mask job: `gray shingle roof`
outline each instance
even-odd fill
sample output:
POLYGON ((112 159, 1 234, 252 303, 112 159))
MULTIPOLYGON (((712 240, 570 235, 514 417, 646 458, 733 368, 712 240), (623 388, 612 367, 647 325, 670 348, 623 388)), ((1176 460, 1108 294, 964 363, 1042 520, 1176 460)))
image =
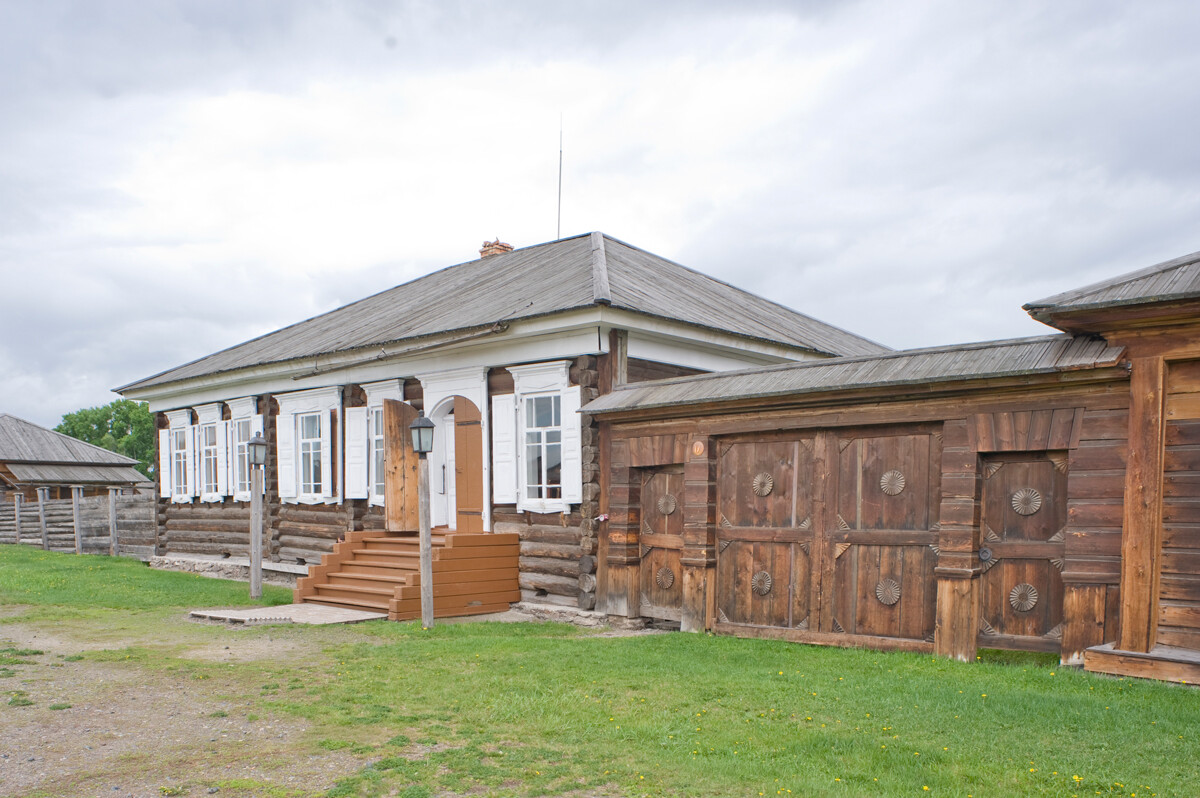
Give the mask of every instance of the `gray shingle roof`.
POLYGON ((886 347, 814 319, 602 234, 590 233, 452 266, 307 320, 122 387, 118 391, 149 387, 221 372, 448 333, 487 328, 500 322, 536 317, 594 305, 604 305, 829 355, 862 355, 888 351, 886 347))
POLYGON ((138 461, 34 424, 6 413, 0 413, 0 462, 112 465, 127 466, 136 465, 138 461))
POLYGON ((1100 339, 1055 335, 904 351, 879 356, 847 358, 783 365, 634 384, 599 397, 583 408, 583 413, 600 413, 823 392, 889 386, 898 387, 1047 373, 1115 365, 1124 349, 1110 346, 1100 339))
POLYGON ((1045 322, 1052 313, 1185 299, 1200 297, 1200 251, 1121 276, 1055 295, 1023 306, 1034 318, 1045 322))
POLYGON ((151 481, 147 477, 129 466, 115 465, 11 464, 9 467, 18 484, 45 484, 50 483, 80 485, 116 485, 137 484, 151 481))

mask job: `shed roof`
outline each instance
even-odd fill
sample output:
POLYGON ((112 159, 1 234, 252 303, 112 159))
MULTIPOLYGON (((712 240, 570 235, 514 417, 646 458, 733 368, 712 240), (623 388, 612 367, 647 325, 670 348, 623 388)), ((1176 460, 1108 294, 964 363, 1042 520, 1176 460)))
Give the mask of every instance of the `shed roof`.
POLYGON ((14 463, 7 466, 18 484, 124 485, 130 485, 149 482, 148 478, 135 469, 125 465, 95 465, 91 464, 77 465, 20 463, 14 463))
POLYGON ((138 461, 29 422, 6 413, 0 413, 0 462, 11 463, 37 463, 106 465, 129 466, 137 465, 138 461))
POLYGON ((806 362, 634 384, 601 396, 584 407, 582 412, 597 414, 673 406, 889 386, 914 386, 1046 373, 1115 365, 1123 350, 1097 338, 1056 335, 893 352, 883 355, 806 362))
POLYGON ((116 389, 124 392, 244 368, 450 333, 491 327, 497 323, 537 317, 590 306, 603 305, 828 355, 858 355, 885 352, 888 348, 605 235, 593 232, 451 266, 318 316, 116 389))
POLYGON ((1055 313, 1188 299, 1200 297, 1200 251, 1130 273, 1029 303, 1022 306, 1035 318, 1045 323, 1055 313))

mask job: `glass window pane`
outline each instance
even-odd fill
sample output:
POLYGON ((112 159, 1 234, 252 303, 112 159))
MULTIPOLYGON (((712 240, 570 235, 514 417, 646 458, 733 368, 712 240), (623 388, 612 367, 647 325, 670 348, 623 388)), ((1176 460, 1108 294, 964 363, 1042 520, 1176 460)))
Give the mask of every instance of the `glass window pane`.
POLYGON ((311 439, 320 437, 320 416, 316 414, 301 416, 301 437, 311 439))
POLYGON ((561 485, 561 446, 557 445, 548 445, 546 448, 546 479, 545 484, 550 485, 561 485))
POLYGON ((547 431, 545 434, 547 443, 557 443, 561 442, 561 432, 557 430, 547 431))
POLYGON ((526 451, 526 481, 528 485, 540 485, 542 482, 541 476, 542 472, 542 451, 540 446, 527 446, 526 451))
POLYGON ((553 426, 561 426, 561 402, 560 397, 556 395, 552 398, 553 402, 553 426))
POLYGON ((554 426, 553 397, 538 397, 535 399, 536 411, 536 426, 541 427, 554 426))

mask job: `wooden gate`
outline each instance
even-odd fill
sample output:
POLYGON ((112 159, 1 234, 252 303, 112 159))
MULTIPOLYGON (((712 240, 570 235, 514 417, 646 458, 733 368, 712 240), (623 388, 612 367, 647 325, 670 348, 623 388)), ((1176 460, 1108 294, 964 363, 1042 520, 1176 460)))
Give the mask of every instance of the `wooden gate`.
POLYGON ((1166 444, 1164 453, 1163 524, 1161 544, 1157 644, 1200 650, 1200 360, 1169 364, 1166 409, 1166 444))
POLYGON ((419 414, 412 406, 399 400, 384 400, 383 413, 385 452, 385 513, 387 530, 397 532, 418 530, 419 521, 418 470, 418 457, 412 447, 410 426, 419 414))
POLYGON ((790 628, 800 632, 899 638, 924 642, 933 634, 936 595, 933 511, 939 504, 940 445, 929 430, 904 428, 863 432, 842 430, 719 444, 716 609, 719 623, 790 628))
POLYGON ((682 573, 680 563, 683 526, 683 473, 681 467, 668 467, 644 472, 641 492, 641 519, 640 614, 645 617, 679 621, 681 617, 682 599, 682 573))
POLYGON ((1067 520, 1067 458, 1065 453, 988 455, 983 460, 983 485, 980 560, 982 567, 979 646, 1054 651, 1061 647, 1062 629, 1064 530, 1067 520))
POLYGON ((463 533, 483 533, 482 515, 484 498, 483 483, 482 427, 480 410, 469 400, 461 396, 454 396, 454 442, 455 456, 454 467, 456 515, 456 531, 463 533))

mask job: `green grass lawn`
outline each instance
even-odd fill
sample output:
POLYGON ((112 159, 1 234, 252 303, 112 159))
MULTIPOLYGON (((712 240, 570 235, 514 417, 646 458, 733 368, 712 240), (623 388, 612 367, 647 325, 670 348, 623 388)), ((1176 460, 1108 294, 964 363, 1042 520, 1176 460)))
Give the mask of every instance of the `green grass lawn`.
POLYGON ((978 663, 962 664, 919 655, 836 649, 688 634, 607 638, 559 624, 445 623, 425 632, 413 624, 377 622, 337 628, 263 627, 237 633, 313 643, 314 656, 231 664, 188 658, 186 642, 233 634, 224 628, 183 625, 177 619, 179 607, 237 603, 246 585, 149 570, 133 562, 26 551, 0 546, 0 604, 24 604, 27 623, 62 611, 75 618, 72 634, 100 634, 134 614, 148 631, 133 644, 87 653, 83 656, 188 681, 211 679, 225 690, 253 694, 255 711, 302 718, 311 723, 311 749, 346 750, 362 756, 363 768, 342 778, 330 796, 533 795, 687 795, 1200 796, 1200 694, 1188 686, 1097 677, 1057 666, 1053 657, 985 652, 978 663))

